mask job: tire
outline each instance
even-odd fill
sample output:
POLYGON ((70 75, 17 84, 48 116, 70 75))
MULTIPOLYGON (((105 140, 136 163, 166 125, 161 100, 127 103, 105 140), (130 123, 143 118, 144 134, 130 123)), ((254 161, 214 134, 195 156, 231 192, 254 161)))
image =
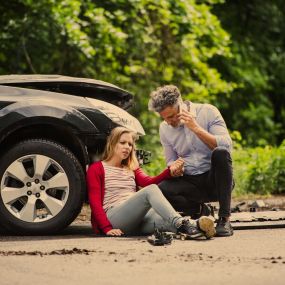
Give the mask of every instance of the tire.
POLYGON ((53 234, 65 228, 76 218, 80 211, 84 200, 86 189, 84 172, 79 162, 73 154, 65 147, 53 141, 42 139, 33 139, 23 141, 12 147, 0 158, 0 222, 1 226, 12 233, 20 235, 32 235, 53 234))

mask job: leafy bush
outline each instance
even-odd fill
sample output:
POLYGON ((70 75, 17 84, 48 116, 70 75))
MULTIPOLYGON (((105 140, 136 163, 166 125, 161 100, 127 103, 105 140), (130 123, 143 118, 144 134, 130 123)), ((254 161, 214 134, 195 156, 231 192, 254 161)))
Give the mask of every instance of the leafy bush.
POLYGON ((259 147, 255 148, 240 148, 233 153, 233 158, 234 170, 236 185, 235 194, 237 195, 250 193, 259 194, 278 194, 285 193, 285 140, 280 147, 275 147, 267 146, 263 148, 259 147))

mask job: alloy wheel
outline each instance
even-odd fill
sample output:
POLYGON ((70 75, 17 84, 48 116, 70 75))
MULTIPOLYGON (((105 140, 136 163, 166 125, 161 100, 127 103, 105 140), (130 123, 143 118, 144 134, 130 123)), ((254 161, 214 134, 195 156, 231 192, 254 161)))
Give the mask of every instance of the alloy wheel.
POLYGON ((46 221, 56 216, 64 207, 69 195, 69 181, 66 173, 59 163, 47 156, 38 154, 31 154, 19 158, 11 163, 5 171, 1 181, 0 195, 4 205, 9 212, 17 218, 23 221, 33 223, 46 221))

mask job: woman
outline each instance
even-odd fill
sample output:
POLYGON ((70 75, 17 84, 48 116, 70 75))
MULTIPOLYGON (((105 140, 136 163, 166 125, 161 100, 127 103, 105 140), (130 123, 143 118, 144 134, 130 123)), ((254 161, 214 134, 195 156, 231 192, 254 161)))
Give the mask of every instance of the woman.
POLYGON ((140 168, 135 155, 135 134, 123 127, 118 127, 113 130, 108 138, 105 150, 101 161, 93 163, 89 168, 87 174, 87 180, 89 199, 92 215, 92 225, 96 234, 102 232, 109 236, 119 236, 123 234, 131 234, 135 233, 148 234, 153 233, 155 227, 161 230, 184 233, 193 239, 203 236, 210 238, 214 236, 215 232, 213 220, 208 217, 202 217, 196 222, 184 217, 177 213, 163 195, 156 184, 160 183, 162 180, 170 178, 180 172, 183 166, 183 161, 179 159, 157 176, 153 177, 146 176, 140 168), (137 192, 138 186, 145 187, 137 192))

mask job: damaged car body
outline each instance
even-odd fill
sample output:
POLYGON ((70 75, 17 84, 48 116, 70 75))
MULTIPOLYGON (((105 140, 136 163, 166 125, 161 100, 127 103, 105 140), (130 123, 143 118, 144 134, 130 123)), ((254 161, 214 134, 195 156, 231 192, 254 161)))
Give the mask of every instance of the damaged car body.
MULTIPOLYGON (((114 85, 101 81, 56 75, 10 75, 0 77, 0 214, 0 226, 5 229, 16 234, 52 234, 65 228, 77 217, 86 198, 85 172, 87 167, 104 149, 106 138, 112 129, 117 126, 123 126, 134 131, 139 135, 144 135, 144 131, 139 121, 126 111, 132 106, 133 96, 128 92, 114 85)), ((140 151, 140 158, 144 160, 145 154, 140 151)))

